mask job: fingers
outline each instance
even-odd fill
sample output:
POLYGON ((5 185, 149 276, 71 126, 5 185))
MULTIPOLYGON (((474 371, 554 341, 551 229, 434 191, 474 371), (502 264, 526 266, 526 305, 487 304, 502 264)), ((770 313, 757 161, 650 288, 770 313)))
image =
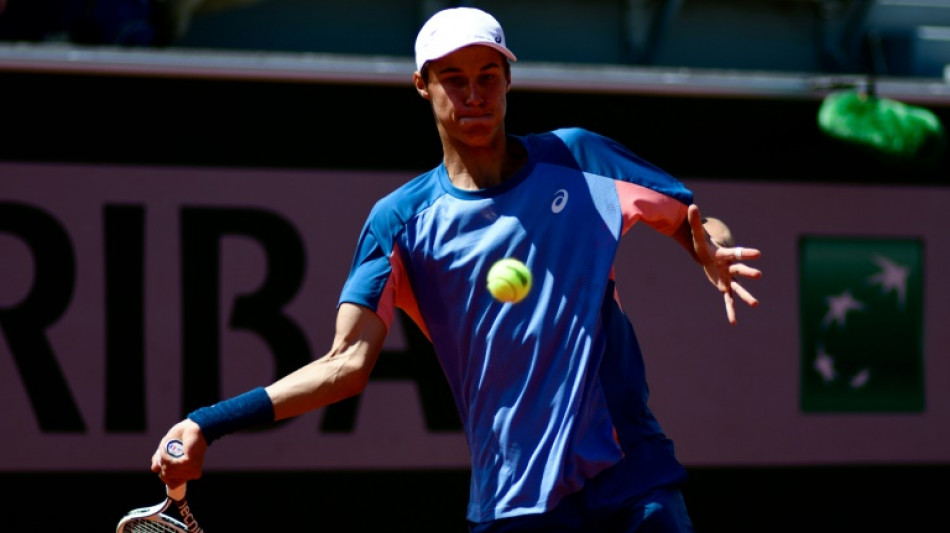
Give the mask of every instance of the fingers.
POLYGON ((748 305, 751 307, 757 307, 759 304, 758 300, 740 284, 734 281, 730 283, 730 290, 722 292, 726 309, 728 322, 733 325, 737 324, 736 308, 734 295, 736 295, 748 305))
POLYGON ((738 283, 734 281, 730 283, 730 289, 722 292, 725 305, 728 323, 735 326, 738 322, 736 312, 736 303, 734 295, 738 295, 743 301, 751 307, 758 307, 758 300, 754 297, 743 287, 738 283))
POLYGON ((743 260, 753 260, 761 257, 761 253, 758 249, 741 247, 735 247, 733 248, 721 248, 716 251, 716 259, 722 262, 728 263, 727 271, 732 276, 740 276, 752 279, 757 279, 762 277, 762 272, 758 269, 739 262, 743 260))
POLYGON ((735 276, 737 275, 753 279, 757 279, 762 277, 762 273, 760 270, 741 263, 735 263, 729 266, 729 273, 735 276))
POLYGON ((151 458, 151 471, 155 473, 161 474, 165 466, 166 458, 165 450, 168 441, 174 439, 180 439, 180 435, 176 432, 174 426, 161 440, 151 458))
POLYGON ((152 458, 151 470, 158 475, 161 480, 170 486, 172 485, 169 474, 174 464, 181 459, 169 456, 166 451, 167 442, 173 438, 169 435, 162 439, 152 458))
POLYGON ((700 263, 704 263, 710 259, 710 251, 706 241, 706 232, 703 224, 704 220, 699 211, 699 209, 695 204, 689 206, 687 214, 688 223, 689 223, 692 240, 692 247, 700 263))
MULTIPOLYGON (((728 271, 731 276, 741 276, 752 279, 757 279, 762 277, 762 272, 758 269, 754 268, 742 263, 732 262, 729 266, 728 271)), ((751 307, 756 307, 759 301, 741 285, 733 279, 730 283, 730 289, 751 307)), ((759 249, 739 247, 732 248, 733 261, 739 261, 745 259, 758 259, 761 255, 759 249)))
POLYGON ((721 247, 716 250, 716 258, 722 260, 739 261, 760 259, 761 255, 761 251, 755 248, 750 248, 739 246, 735 247, 721 247))
POLYGON ((151 458, 151 464, 150 469, 152 472, 157 474, 161 472, 162 465, 161 460, 161 451, 156 451, 151 458))
POLYGON ((758 279, 762 277, 762 271, 739 261, 759 259, 762 253, 757 249, 737 246, 729 248, 719 248, 716 252, 717 259, 728 263, 727 271, 729 276, 728 289, 724 293, 728 322, 733 325, 737 324, 735 305, 735 295, 751 307, 757 307, 759 303, 755 297, 733 278, 740 276, 751 279, 758 279))
POLYGON ((728 291, 723 293, 727 316, 729 323, 733 325, 737 324, 737 321, 735 309, 735 302, 732 293, 728 291))
POLYGON ((736 294, 747 304, 751 307, 756 307, 759 303, 757 299, 743 287, 739 283, 732 281, 731 286, 732 292, 736 294))
POLYGON ((693 234, 694 240, 704 240, 706 235, 703 223, 703 218, 697 205, 693 204, 688 207, 687 218, 693 234))
POLYGON ((156 474, 169 488, 175 488, 188 481, 200 478, 203 466, 203 458, 207 445, 200 434, 200 430, 195 423, 187 419, 172 427, 162 440, 151 458, 151 471, 156 474), (184 454, 179 457, 173 457, 166 452, 166 447, 169 441, 174 439, 182 441, 184 454))
POLYGON ((695 204, 691 204, 688 208, 687 214, 691 225, 693 225, 697 223, 699 228, 703 228, 703 218, 699 210, 699 207, 695 204))
POLYGON ((190 480, 200 477, 200 468, 195 475, 194 459, 186 453, 180 457, 173 457, 163 452, 159 452, 160 457, 157 475, 168 487, 173 489, 185 483, 190 480))
POLYGON ((735 325, 737 321, 736 314, 736 301, 737 297, 751 307, 758 307, 759 301, 734 278, 738 277, 757 279, 762 277, 761 271, 744 263, 744 261, 760 259, 761 253, 760 249, 736 246, 731 231, 721 220, 709 217, 703 218, 697 205, 689 205, 687 216, 692 233, 694 249, 710 281, 722 293, 729 323, 735 325), (711 244, 707 245, 707 233, 711 244))

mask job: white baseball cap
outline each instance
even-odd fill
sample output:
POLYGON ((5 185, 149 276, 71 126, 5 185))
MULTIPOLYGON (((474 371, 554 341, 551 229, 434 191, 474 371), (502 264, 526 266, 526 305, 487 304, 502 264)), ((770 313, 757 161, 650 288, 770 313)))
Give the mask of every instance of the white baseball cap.
POLYGON ((420 30, 415 43, 415 58, 417 70, 421 70, 426 62, 441 58, 461 48, 471 45, 484 45, 495 49, 503 54, 511 61, 517 60, 514 54, 507 48, 504 33, 500 24, 493 16, 479 9, 467 7, 456 7, 442 10, 430 17, 420 30))

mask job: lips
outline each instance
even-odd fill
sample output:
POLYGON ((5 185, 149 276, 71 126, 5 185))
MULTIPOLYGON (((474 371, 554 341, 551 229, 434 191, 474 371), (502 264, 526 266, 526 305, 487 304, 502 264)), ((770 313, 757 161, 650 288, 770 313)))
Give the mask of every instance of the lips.
POLYGON ((490 114, 480 114, 476 115, 466 115, 460 116, 458 120, 462 123, 469 122, 474 122, 491 120, 494 117, 490 114))

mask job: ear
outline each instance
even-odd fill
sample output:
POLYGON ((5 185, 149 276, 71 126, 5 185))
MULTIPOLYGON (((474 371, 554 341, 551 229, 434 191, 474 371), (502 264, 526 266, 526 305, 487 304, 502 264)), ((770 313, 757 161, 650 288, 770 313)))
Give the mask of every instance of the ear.
POLYGON ((430 96, 426 82, 422 77, 422 75, 418 71, 413 73, 413 82, 418 94, 425 99, 430 99, 430 96))

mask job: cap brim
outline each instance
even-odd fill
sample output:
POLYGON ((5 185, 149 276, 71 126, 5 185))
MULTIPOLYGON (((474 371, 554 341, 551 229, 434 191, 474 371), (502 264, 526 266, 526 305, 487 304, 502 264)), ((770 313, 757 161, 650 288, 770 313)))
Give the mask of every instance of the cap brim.
POLYGON ((420 62, 417 62, 417 67, 420 71, 428 62, 439 60, 457 51, 470 46, 485 46, 495 49, 512 62, 516 62, 517 58, 513 52, 501 44, 485 41, 487 42, 482 42, 466 43, 451 49, 434 57, 428 58, 420 62))

